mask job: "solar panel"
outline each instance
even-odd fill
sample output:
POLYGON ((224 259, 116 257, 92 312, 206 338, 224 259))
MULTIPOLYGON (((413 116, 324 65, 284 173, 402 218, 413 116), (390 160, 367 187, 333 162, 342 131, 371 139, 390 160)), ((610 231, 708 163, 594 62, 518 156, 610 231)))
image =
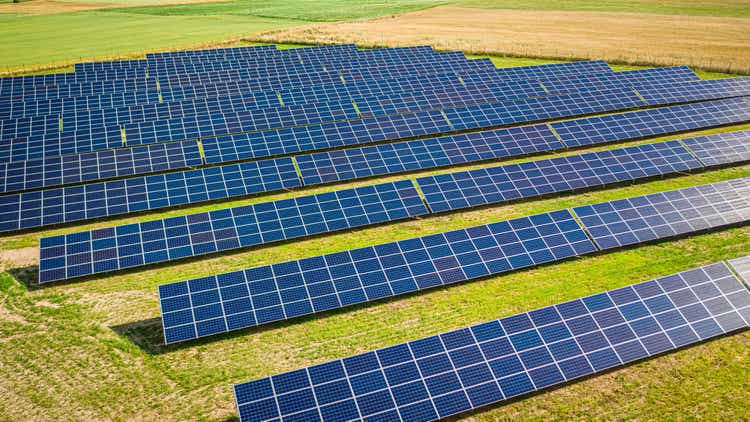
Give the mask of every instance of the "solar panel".
POLYGON ((750 217, 750 178, 742 178, 732 180, 687 188, 574 208, 575 213, 600 249, 607 249, 655 240, 747 221, 750 217))
POLYGON ((73 222, 122 214, 159 209, 204 201, 222 199, 297 187, 301 184, 291 158, 275 159, 132 178, 106 182, 102 182, 0 196, 0 232, 41 227, 47 225, 73 222))
POLYGON ((422 112, 332 123, 315 126, 308 126, 204 139, 203 144, 206 163, 214 163, 286 154, 415 137, 426 136, 455 131, 499 126, 636 107, 642 104, 641 100, 631 91, 599 91, 564 96, 527 99, 466 107, 422 112))
POLYGON ((699 159, 708 166, 742 162, 750 160, 750 130, 745 130, 691 138, 682 140, 682 141, 695 155, 699 159))
POLYGON ((272 242, 402 219, 426 214, 427 210, 411 181, 401 181, 225 209, 109 228, 44 238, 40 239, 40 283, 129 268, 272 242))
POLYGON ((563 210, 480 226, 314 257, 159 286, 166 342, 171 343, 243 328, 430 288, 567 258, 595 251, 594 246, 567 210, 563 210))
POLYGON ((696 129, 744 122, 750 119, 750 104, 743 98, 735 98, 674 106, 575 120, 556 122, 550 124, 563 142, 570 147, 590 145, 655 136, 670 133, 677 133, 696 129))
POLYGON ((429 337, 237 385, 234 391, 241 421, 278 420, 337 421, 354 420, 428 421, 443 418, 534 392, 726 334, 750 326, 750 293, 733 275, 723 262, 691 270, 429 337))
POLYGON ((741 257, 727 261, 734 270, 744 281, 750 287, 750 256, 741 257))
POLYGON ((308 185, 411 171, 520 155, 558 150, 563 148, 563 144, 556 138, 545 124, 455 135, 418 140, 295 156, 304 184, 308 185))
POLYGON ((750 95, 750 77, 738 77, 736 78, 731 78, 701 81, 662 86, 658 84, 636 84, 635 88, 642 97, 647 101, 649 105, 661 105, 692 101, 701 101, 713 99, 737 97, 750 95))
POLYGON ((76 183, 186 168, 203 164, 197 140, 180 142, 157 144, 74 155, 67 155, 23 161, 7 162, 0 165, 0 193, 13 192, 76 183))
POLYGON ((668 174, 696 169, 704 166, 688 150, 677 141, 665 142, 521 163, 418 178, 417 182, 432 212, 439 212, 555 193, 668 174))

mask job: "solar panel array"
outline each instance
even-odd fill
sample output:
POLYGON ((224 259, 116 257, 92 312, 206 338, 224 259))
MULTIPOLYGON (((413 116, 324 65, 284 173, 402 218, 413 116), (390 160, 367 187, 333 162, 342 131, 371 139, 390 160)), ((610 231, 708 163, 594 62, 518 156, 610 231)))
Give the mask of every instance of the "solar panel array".
POLYGON ((750 217, 750 177, 728 181, 603 203, 573 208, 583 226, 592 237, 600 249, 606 249, 650 241, 747 221, 750 217))
POLYGON ((603 250, 750 220, 750 177, 650 195, 641 196, 572 209, 583 224, 577 222, 570 210, 564 210, 374 246, 163 285, 159 289, 166 343, 182 341, 389 297, 478 278, 603 250), (625 235, 636 234, 632 240, 622 235, 621 225, 632 227, 625 235), (613 232, 618 240, 617 244, 608 241, 613 232))
POLYGON ((411 181, 402 181, 339 191, 163 219, 109 228, 43 238, 40 243, 40 283, 122 269, 294 238, 396 220, 426 214, 427 210, 411 181))
MULTIPOLYGON (((602 60, 498 69, 487 59, 469 60, 461 53, 439 53, 426 46, 361 51, 351 44, 282 50, 267 46, 149 54, 142 60, 77 64, 73 73, 0 78, 0 232, 16 231, 356 179, 558 151, 750 121, 750 77, 704 81, 685 66, 615 72, 602 60)), ((746 327, 750 321, 750 293, 728 268, 750 280, 750 258, 721 263, 409 343, 235 386, 241 420, 345 420, 356 419, 433 420, 504 400, 746 327)), ((461 282, 631 245, 750 221, 750 177, 573 208, 158 286, 165 341, 174 343, 461 282)), ((41 238, 39 283, 70 279, 472 207, 747 162, 750 157, 750 131, 738 131, 389 182, 41 238)))
POLYGON ((686 148, 676 141, 666 142, 523 163, 419 178, 417 182, 430 208, 434 212, 457 209, 584 188, 697 169, 704 166, 686 148))
POLYGON ((723 262, 683 272, 437 335, 233 386, 241 421, 280 420, 374 420, 425 421, 439 419, 510 399, 641 360, 750 326, 750 293, 723 262))
MULTIPOLYGON (((247 163, 159 175, 6 196, 0 204, 0 231, 17 229, 107 216, 141 210, 147 210, 299 186, 293 162, 283 159, 247 163)), ((561 192, 706 168, 679 140, 481 169, 419 178, 417 182, 432 213, 561 192)), ((44 282, 73 277, 75 273, 67 270, 76 259, 62 249, 54 265, 43 262, 39 272, 56 275, 39 277, 44 282)), ((330 222, 315 227, 299 227, 279 213, 273 221, 279 231, 299 232, 293 237, 324 233, 343 228, 330 222)), ((206 252, 162 253, 160 262, 224 250, 220 246, 206 252)), ((421 211, 407 214, 411 216, 428 213, 415 190, 409 196, 421 211)), ((287 209, 289 201, 283 200, 265 204, 272 209, 287 209)), ((278 239, 265 240, 239 241, 234 247, 251 246, 278 239)), ((342 190, 325 195, 347 197, 353 191, 342 190)), ((96 267, 86 275, 120 268, 96 267)), ((158 262, 144 259, 129 267, 158 262)), ((234 209, 216 211, 233 215, 234 209)), ((721 149, 714 148, 714 154, 724 154, 721 149)), ((363 224, 371 224, 384 221, 376 219, 363 224)), ((403 181, 404 186, 413 186, 411 181, 403 181)), ((291 216, 298 220, 300 211, 291 216)), ((391 215, 388 221, 399 218, 391 215)), ((352 212, 346 209, 335 212, 352 212)))

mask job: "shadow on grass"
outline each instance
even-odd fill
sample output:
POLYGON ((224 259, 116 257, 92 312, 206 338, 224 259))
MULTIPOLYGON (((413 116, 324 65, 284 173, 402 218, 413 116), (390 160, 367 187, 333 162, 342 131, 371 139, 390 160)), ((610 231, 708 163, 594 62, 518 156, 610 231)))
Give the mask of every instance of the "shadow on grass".
POLYGON ((39 268, 38 264, 33 266, 21 267, 8 269, 7 273, 11 275, 18 283, 25 286, 29 291, 33 290, 37 290, 45 286, 39 284, 39 277, 38 279, 39 268))

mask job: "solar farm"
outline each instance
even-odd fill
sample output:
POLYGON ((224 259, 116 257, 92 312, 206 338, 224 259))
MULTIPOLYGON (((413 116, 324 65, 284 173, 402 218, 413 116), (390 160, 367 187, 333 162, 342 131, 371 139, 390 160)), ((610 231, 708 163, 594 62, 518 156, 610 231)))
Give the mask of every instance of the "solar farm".
MULTIPOLYGON (((745 357, 750 323, 750 166, 750 76, 705 80, 685 65, 617 71, 601 60, 499 68, 491 60, 422 46, 360 50, 353 43, 285 49, 270 45, 153 53, 143 59, 77 63, 74 72, 0 78, 0 241, 34 246, 39 265, 9 269, 16 307, 38 292, 50 311, 27 318, 35 324, 56 321, 69 293, 85 300, 107 321, 108 330, 82 325, 74 345, 104 338, 134 372, 148 365, 172 391, 154 402, 185 395, 189 401, 221 400, 213 404, 242 421, 423 421, 472 416, 483 420, 553 416, 527 413, 571 392, 599 388, 597 383, 731 340, 746 348, 729 353, 745 357), (114 292, 132 292, 117 296, 118 318, 106 317, 114 292), (230 366, 215 357, 228 354, 237 356, 230 366)), ((685 383, 685 395, 700 396, 703 391, 684 380, 712 376, 698 370, 677 376, 668 373, 652 375, 661 382, 685 383)), ((162 408, 140 419, 223 419, 226 414, 170 414, 162 408)), ((124 402, 150 400, 132 385, 112 393, 124 402)), ((736 380, 736 395, 747 398, 745 380, 736 380)), ((92 419, 129 419, 117 412, 92 419)), ((75 374, 61 384, 88 382, 75 374)), ((70 368, 85 373, 85 361, 70 368)))

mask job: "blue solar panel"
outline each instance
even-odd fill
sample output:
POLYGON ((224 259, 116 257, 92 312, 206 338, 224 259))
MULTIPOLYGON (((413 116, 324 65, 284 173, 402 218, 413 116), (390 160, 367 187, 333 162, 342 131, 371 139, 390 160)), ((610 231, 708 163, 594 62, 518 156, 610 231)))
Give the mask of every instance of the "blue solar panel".
POLYGON ((527 99, 467 107, 414 113, 332 123, 316 126, 308 126, 205 139, 203 145, 207 164, 308 151, 406 138, 432 135, 447 132, 497 126, 637 107, 644 103, 632 92, 626 90, 589 92, 564 96, 527 99))
POLYGON ((291 158, 275 159, 133 178, 65 187, 10 195, 0 196, 0 232, 34 228, 48 225, 106 217, 120 214, 159 209, 204 201, 222 199, 296 187, 301 184, 291 158))
POLYGON ((419 140, 295 156, 304 182, 307 185, 404 172, 534 153, 545 152, 562 149, 563 145, 544 124, 448 136, 419 140))
POLYGON ((739 77, 733 78, 720 79, 661 86, 658 84, 636 84, 635 88, 642 97, 647 101, 649 105, 657 105, 672 104, 681 102, 698 101, 702 101, 712 99, 738 97, 750 95, 750 77, 739 77))
POLYGON ((750 130, 745 130, 691 138, 682 140, 682 141, 695 155, 699 159, 707 165, 718 165, 742 162, 750 160, 750 130))
POLYGON ((595 251, 594 246, 567 210, 543 214, 347 251, 165 285, 159 287, 166 342, 171 343, 266 323, 448 284, 567 258, 595 251))
POLYGON ((421 421, 436 420, 537 391, 729 333, 750 326, 750 293, 723 262, 707 266, 433 336, 237 385, 234 391, 241 421, 280 420, 333 421, 363 420, 421 421))
POLYGON ((750 177, 704 185, 574 208, 575 213, 600 249, 607 249, 671 237, 707 229, 744 222, 750 219, 750 177))
POLYGON ((437 212, 562 192, 655 176, 687 171, 703 167, 700 161, 693 157, 689 151, 677 141, 665 142, 521 163, 418 178, 417 182, 431 210, 437 212))
POLYGON ((109 228, 44 238, 40 239, 40 283, 151 264, 283 240, 391 221, 426 214, 427 210, 411 181, 401 181, 308 196, 219 210, 109 228))
POLYGON ((76 155, 67 155, 0 164, 0 192, 11 192, 112 178, 199 166, 203 164, 197 140, 181 142, 158 144, 120 149, 100 151, 76 155))
POLYGON ((750 255, 747 256, 730 260, 728 262, 734 270, 745 282, 750 287, 750 255))
POLYGON ((570 147, 590 145, 662 135, 668 133, 677 133, 702 128, 738 123, 750 120, 750 104, 743 98, 728 99, 666 107, 605 116, 551 123, 550 125, 557 133, 565 144, 570 147))

